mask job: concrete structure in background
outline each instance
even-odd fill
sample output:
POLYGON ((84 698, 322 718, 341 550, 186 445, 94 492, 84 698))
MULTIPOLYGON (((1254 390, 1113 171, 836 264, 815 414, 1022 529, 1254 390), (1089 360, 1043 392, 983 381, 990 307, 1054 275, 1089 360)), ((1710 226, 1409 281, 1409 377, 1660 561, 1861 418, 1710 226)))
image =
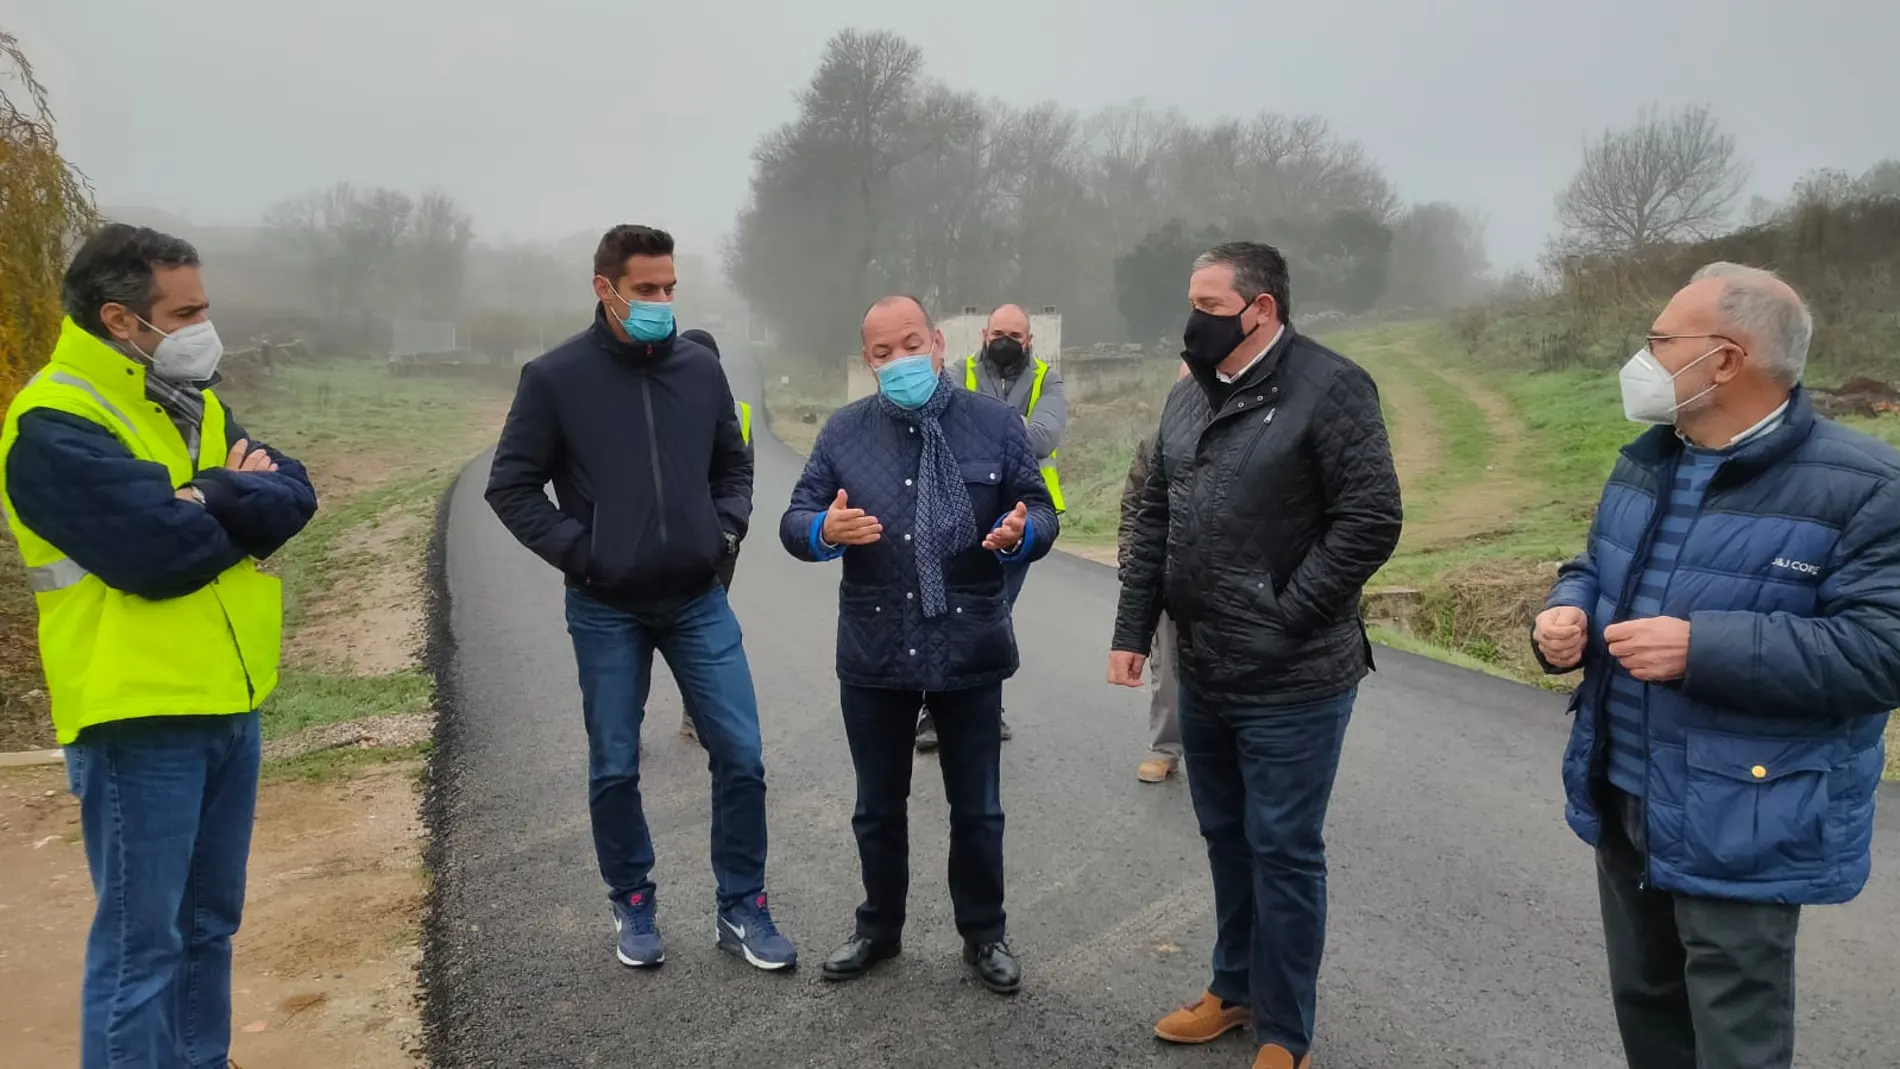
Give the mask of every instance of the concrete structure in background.
MULTIPOLYGON (((946 359, 953 362, 977 353, 982 346, 981 333, 986 326, 991 309, 965 305, 957 315, 946 315, 938 321, 946 341, 946 359)), ((1030 325, 1035 355, 1061 370, 1062 317, 1054 306, 1025 306, 1030 315, 1030 325)))
MULTIPOLYGON (((958 314, 939 317, 938 325, 945 337, 946 364, 954 374, 961 374, 962 361, 980 351, 982 344, 981 333, 987 325, 990 309, 965 305, 958 314)), ((1054 306, 1042 306, 1039 310, 1030 308, 1030 323, 1035 356, 1049 362, 1067 376, 1061 353, 1062 317, 1054 306)), ((843 358, 847 379, 847 401, 871 395, 876 389, 875 378, 864 365, 861 354, 853 353, 843 358)))

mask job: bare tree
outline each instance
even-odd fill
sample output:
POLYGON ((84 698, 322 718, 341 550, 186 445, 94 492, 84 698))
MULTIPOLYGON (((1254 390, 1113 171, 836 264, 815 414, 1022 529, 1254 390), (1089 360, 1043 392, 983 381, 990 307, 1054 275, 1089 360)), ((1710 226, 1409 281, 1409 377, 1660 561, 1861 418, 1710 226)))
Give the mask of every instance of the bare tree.
POLYGON ((1735 139, 1723 131, 1707 106, 1691 106, 1669 116, 1647 108, 1636 124, 1626 129, 1606 131, 1598 141, 1585 147, 1582 166, 1556 202, 1565 252, 1614 254, 1636 251, 1660 244, 1705 239, 1720 231, 1748 178, 1748 166, 1739 158, 1735 139))

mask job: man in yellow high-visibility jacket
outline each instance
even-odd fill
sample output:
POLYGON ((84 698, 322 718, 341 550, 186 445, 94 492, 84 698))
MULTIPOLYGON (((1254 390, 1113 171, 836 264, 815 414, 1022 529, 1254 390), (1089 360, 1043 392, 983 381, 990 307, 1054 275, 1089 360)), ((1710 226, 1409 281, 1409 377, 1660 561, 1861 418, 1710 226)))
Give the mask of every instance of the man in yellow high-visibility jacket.
MULTIPOLYGON (((1061 376, 1051 363, 1035 356, 1029 316, 1020 306, 1005 304, 992 311, 982 335, 983 351, 965 358, 961 365, 951 369, 968 390, 991 396, 1015 409, 1023 421, 1057 515, 1066 509, 1055 464, 1056 456, 1068 417, 1061 376)), ((1005 567, 1005 593, 1012 610, 1026 581, 1028 563, 1017 563, 1005 567)), ((916 747, 921 753, 936 749, 938 741, 934 725, 926 713, 919 721, 916 747)), ((1013 733, 1005 718, 1001 737, 1010 739, 1013 733)))
POLYGON ((303 529, 317 505, 302 465, 249 439, 212 390, 222 352, 192 246, 149 229, 113 224, 85 241, 65 274, 61 295, 68 316, 48 365, 11 403, 0 437, 0 498, 37 600, 40 645, 55 727, 76 797, 97 904, 89 938, 82 1004, 82 1069, 225 1066, 230 1040, 231 938, 240 922, 260 760, 258 710, 276 684, 282 623, 280 584, 255 566, 303 529))

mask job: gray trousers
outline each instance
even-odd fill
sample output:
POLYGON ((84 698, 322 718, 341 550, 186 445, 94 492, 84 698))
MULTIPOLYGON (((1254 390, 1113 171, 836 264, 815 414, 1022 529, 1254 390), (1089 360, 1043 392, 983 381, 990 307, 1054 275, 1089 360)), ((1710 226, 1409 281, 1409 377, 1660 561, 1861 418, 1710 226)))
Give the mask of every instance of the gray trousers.
POLYGON ((1164 612, 1159 619, 1149 662, 1151 698, 1150 717, 1151 751, 1154 755, 1172 757, 1178 761, 1183 753, 1179 719, 1179 685, 1177 666, 1176 628, 1170 617, 1164 612))
POLYGON ((1643 887, 1645 833, 1641 800, 1612 788, 1602 816, 1598 860, 1600 893, 1614 1007, 1630 1069, 1788 1069, 1793 1063, 1797 906, 1686 896, 1643 887))

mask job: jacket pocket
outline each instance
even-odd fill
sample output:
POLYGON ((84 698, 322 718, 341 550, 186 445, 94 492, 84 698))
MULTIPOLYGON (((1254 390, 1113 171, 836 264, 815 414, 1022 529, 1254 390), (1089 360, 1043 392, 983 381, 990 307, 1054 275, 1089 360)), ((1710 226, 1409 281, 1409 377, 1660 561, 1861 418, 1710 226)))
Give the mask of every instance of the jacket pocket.
POLYGON ((904 627, 903 614, 892 606, 892 612, 885 612, 884 596, 877 591, 863 588, 841 587, 837 631, 837 663, 840 671, 861 677, 884 678, 896 671, 895 652, 902 640, 904 627))
POLYGON ((979 458, 973 459, 958 458, 959 469, 971 503, 979 535, 984 537, 1008 509, 1013 509, 1015 501, 1002 501, 1001 491, 1004 474, 1000 458, 979 458))
POLYGON ((1245 580, 1248 603, 1253 624, 1247 643, 1257 657, 1270 661, 1284 661, 1296 655, 1303 643, 1302 639, 1291 634, 1286 627, 1279 603, 1276 579, 1270 572, 1259 571, 1251 573, 1245 580))
POLYGON ((1808 740, 1739 736, 1706 731, 1689 731, 1686 738, 1687 771, 1684 806, 1684 838, 1690 875, 1737 880, 1768 878, 1815 869, 1828 861, 1827 827, 1830 805, 1828 744, 1808 740))
POLYGON ((951 590, 946 592, 946 613, 940 623, 951 658, 945 674, 950 677, 974 675, 1006 670, 1014 666, 1016 655, 1012 621, 1007 602, 1001 594, 951 590))

